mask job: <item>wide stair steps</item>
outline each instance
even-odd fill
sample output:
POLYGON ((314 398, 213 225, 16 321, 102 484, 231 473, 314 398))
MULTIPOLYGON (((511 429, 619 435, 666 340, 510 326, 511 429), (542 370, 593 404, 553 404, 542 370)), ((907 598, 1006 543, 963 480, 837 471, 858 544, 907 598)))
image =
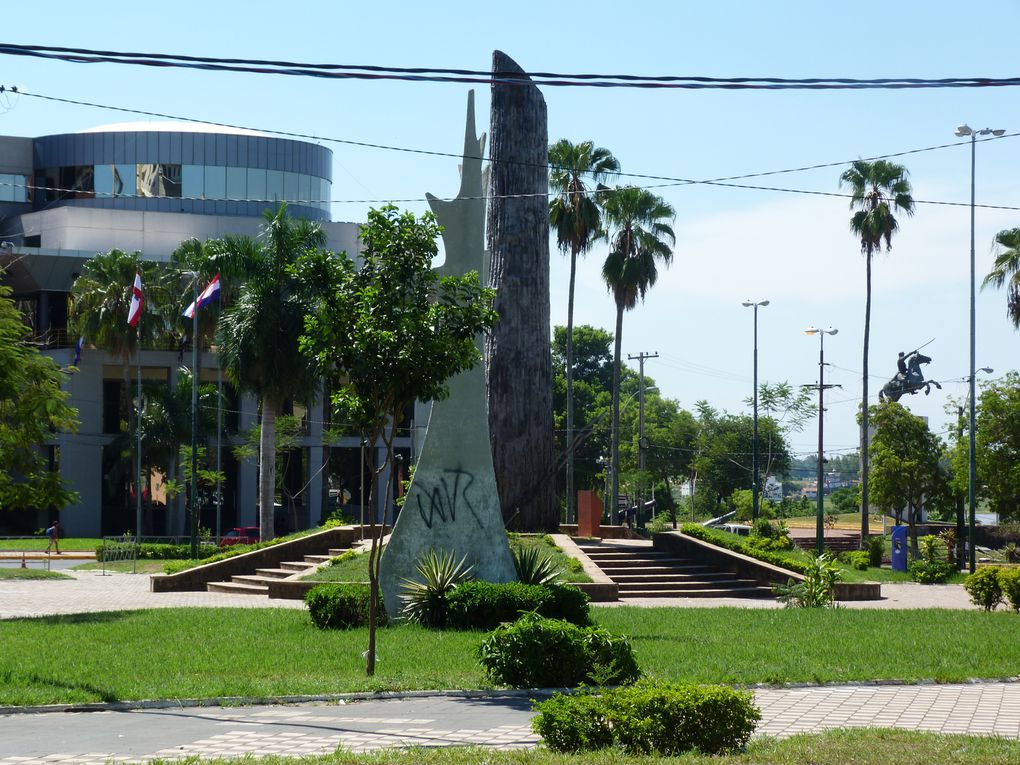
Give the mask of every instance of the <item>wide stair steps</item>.
POLYGON ((738 578, 734 573, 672 554, 653 550, 650 543, 646 546, 601 544, 593 545, 579 545, 581 550, 618 586, 620 599, 641 598, 757 598, 774 597, 771 588, 751 579, 738 578))
POLYGON ((268 582, 272 580, 286 579, 298 575, 310 572, 318 566, 345 552, 343 549, 330 549, 326 555, 305 555, 303 561, 281 562, 279 568, 257 568, 254 574, 234 575, 229 582, 213 582, 207 583, 207 592, 259 595, 268 596, 269 590, 268 582))
MULTIPOLYGON (((824 538, 823 545, 825 549, 835 554, 853 551, 860 549, 860 535, 848 536, 828 536, 824 538)), ((813 553, 816 549, 817 545, 817 538, 813 536, 809 537, 795 536, 793 539, 794 543, 800 548, 813 553)))

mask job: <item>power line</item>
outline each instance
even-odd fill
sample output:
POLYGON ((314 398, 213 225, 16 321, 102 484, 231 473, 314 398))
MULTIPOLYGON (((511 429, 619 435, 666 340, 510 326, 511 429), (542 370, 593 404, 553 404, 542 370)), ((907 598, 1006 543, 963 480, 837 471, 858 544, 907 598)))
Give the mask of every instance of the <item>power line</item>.
POLYGON ((971 88, 1020 86, 1020 77, 1002 78, 970 77, 932 78, 806 78, 740 77, 724 78, 682 75, 652 75, 532 72, 525 73, 462 69, 309 63, 267 59, 221 58, 177 54, 147 53, 7 43, 0 43, 0 54, 42 58, 81 64, 107 63, 137 66, 337 79, 380 80, 519 85, 527 78, 539 86, 668 89, 787 90, 971 88))

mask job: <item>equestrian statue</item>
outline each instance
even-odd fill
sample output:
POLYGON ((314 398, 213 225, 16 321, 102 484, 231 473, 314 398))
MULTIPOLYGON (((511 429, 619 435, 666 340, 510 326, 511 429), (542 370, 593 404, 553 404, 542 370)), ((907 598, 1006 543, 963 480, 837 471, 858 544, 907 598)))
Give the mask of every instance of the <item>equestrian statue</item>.
POLYGON ((930 394, 931 386, 941 390, 942 386, 938 381, 925 379, 920 367, 931 362, 931 358, 920 353, 918 349, 906 354, 899 352, 897 362, 898 373, 881 389, 879 397, 882 402, 888 400, 896 402, 905 394, 915 394, 923 388, 926 395, 930 394))

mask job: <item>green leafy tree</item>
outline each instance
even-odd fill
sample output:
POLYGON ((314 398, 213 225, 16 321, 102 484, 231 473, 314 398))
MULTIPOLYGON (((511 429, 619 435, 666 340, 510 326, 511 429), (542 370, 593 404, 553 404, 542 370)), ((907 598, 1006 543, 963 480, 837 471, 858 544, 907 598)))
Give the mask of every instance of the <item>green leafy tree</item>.
POLYGON ((65 375, 51 359, 44 356, 28 342, 29 331, 10 296, 10 288, 0 285, 0 466, 0 508, 9 510, 62 507, 77 500, 77 495, 63 486, 58 473, 49 470, 48 462, 41 448, 57 432, 74 432, 77 427, 77 411, 67 404, 68 394, 60 389, 65 375))
POLYGON ((871 418, 876 431, 869 448, 873 468, 869 477, 871 491, 876 505, 895 515, 899 523, 905 510, 914 556, 918 556, 917 525, 923 506, 928 505, 936 508, 951 501, 947 476, 942 464, 943 445, 939 438, 928 429, 927 423, 896 402, 887 401, 871 408, 871 418))
POLYGON ((887 251, 891 250, 892 236, 900 227, 894 213, 901 213, 908 216, 913 214, 915 205, 906 169, 902 166, 885 160, 868 161, 857 160, 840 176, 840 186, 850 189, 851 195, 850 208, 855 211, 850 220, 850 230, 859 239, 866 263, 866 300, 863 351, 861 422, 861 539, 866 540, 869 535, 868 515, 869 511, 869 457, 867 448, 867 434, 869 430, 869 362, 872 289, 872 260, 874 253, 881 251, 883 242, 887 251))
MULTIPOLYGON (((1020 374, 1011 370, 1003 378, 982 383, 976 413, 975 456, 978 480, 976 488, 978 498, 987 502, 988 510, 999 514, 1002 521, 1020 521, 1020 374)), ((969 456, 969 439, 965 420, 956 437, 952 457, 954 484, 958 492, 965 494, 967 489, 969 456)))
POLYGON ((234 303, 222 313, 217 331, 220 358, 226 377, 239 392, 250 392, 259 398, 261 408, 259 495, 261 538, 266 541, 275 537, 274 512, 276 480, 276 420, 287 400, 309 400, 315 393, 318 383, 312 359, 300 350, 298 340, 304 328, 305 317, 312 311, 310 288, 297 279, 293 269, 300 256, 314 253, 325 245, 325 235, 319 225, 302 219, 293 219, 287 213, 284 204, 275 212, 267 211, 259 238, 231 237, 206 245, 223 259, 231 262, 244 279, 234 303))
MULTIPOLYGON (((619 162, 607 149, 595 146, 591 140, 573 144, 565 138, 549 147, 550 188, 554 195, 550 201, 550 225, 555 232, 559 249, 570 256, 565 358, 566 430, 568 441, 574 438, 573 363, 573 314, 577 257, 586 253, 597 238, 603 234, 599 200, 595 192, 605 189, 604 183, 621 170, 619 162)), ((568 447, 566 477, 567 518, 575 517, 574 468, 574 452, 568 447)))
POLYGON ((668 267, 672 260, 675 235, 670 225, 675 216, 673 208, 660 197, 646 190, 630 186, 616 188, 605 195, 604 213, 610 240, 610 252, 603 266, 603 278, 614 298, 616 314, 614 353, 613 410, 612 477, 611 507, 616 507, 619 490, 619 440, 621 355, 624 312, 635 308, 639 298, 643 301, 647 292, 657 281, 659 263, 668 267))
MULTIPOLYGON (((759 387, 758 403, 760 413, 771 420, 774 426, 763 433, 759 431, 759 450, 765 449, 764 460, 759 459, 758 463, 765 477, 773 474, 775 455, 775 449, 779 444, 774 443, 771 437, 777 433, 782 435, 784 449, 791 433, 800 432, 808 420, 815 416, 817 409, 811 398, 810 390, 803 387, 795 388, 786 381, 776 383, 762 383, 759 387)), ((759 487, 763 483, 759 475, 759 487)), ((751 399, 747 399, 748 405, 752 403, 751 399)))
MULTIPOLYGON (((320 300, 307 319, 301 345, 313 355, 332 392, 332 404, 369 443, 385 443, 385 460, 373 474, 370 505, 375 506, 382 471, 393 481, 393 430, 389 423, 399 421, 403 408, 416 400, 443 400, 448 394, 447 379, 482 360, 474 337, 494 325, 498 317, 492 309, 493 291, 481 287, 477 274, 439 277, 431 268, 440 231, 434 216, 428 212, 419 219, 390 205, 370 211, 367 224, 361 228, 362 264, 357 270, 350 259, 319 253, 305 258, 298 271, 303 282, 319 292, 320 300)), ((367 674, 375 674, 375 626, 379 605, 379 573, 381 529, 372 513, 370 528, 369 576, 371 588, 367 674)), ((392 486, 386 485, 384 496, 391 496, 392 486)))
POLYGON ((1020 329, 1020 228, 1002 230, 996 235, 995 240, 997 251, 992 271, 985 277, 982 286, 992 285, 997 288, 1007 287, 1007 315, 1015 327, 1020 329))

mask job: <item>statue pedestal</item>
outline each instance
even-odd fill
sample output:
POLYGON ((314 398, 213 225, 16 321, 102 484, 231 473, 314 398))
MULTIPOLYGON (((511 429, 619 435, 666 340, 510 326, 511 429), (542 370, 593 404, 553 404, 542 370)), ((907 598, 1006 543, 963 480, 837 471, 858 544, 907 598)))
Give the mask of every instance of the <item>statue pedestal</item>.
POLYGON ((603 509, 601 500, 594 491, 585 490, 577 492, 577 505, 578 537, 601 538, 601 520, 603 509))

